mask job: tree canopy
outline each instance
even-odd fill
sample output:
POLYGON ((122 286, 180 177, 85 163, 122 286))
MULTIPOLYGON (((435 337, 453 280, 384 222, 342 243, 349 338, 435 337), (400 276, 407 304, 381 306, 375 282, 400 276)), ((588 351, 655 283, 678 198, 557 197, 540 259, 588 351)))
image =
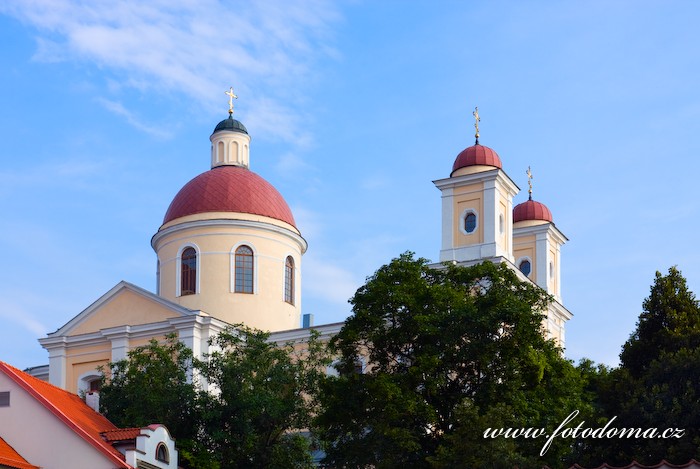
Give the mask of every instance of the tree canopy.
POLYGON ((176 334, 169 334, 162 343, 155 339, 150 340, 147 345, 135 348, 128 352, 128 358, 109 364, 108 369, 104 369, 100 393, 100 406, 103 413, 118 427, 142 427, 154 423, 163 423, 178 440, 178 447, 187 451, 196 440, 198 431, 197 388, 188 377, 192 369, 193 359, 191 350, 178 340, 176 334))
POLYGON ((309 428, 312 414, 317 411, 317 386, 327 364, 325 350, 313 333, 309 342, 302 345, 278 344, 269 341, 270 334, 241 325, 217 335, 213 343, 221 350, 214 352, 202 366, 203 375, 217 391, 204 395, 203 414, 207 447, 216 455, 222 467, 271 468, 291 468, 312 467, 310 438, 301 434, 300 430, 309 428))
POLYGON ((164 423, 177 440, 182 466, 200 469, 233 468, 298 468, 311 467, 311 439, 300 434, 298 430, 308 428, 311 416, 317 409, 317 383, 327 364, 325 350, 313 332, 310 340, 302 347, 291 344, 277 344, 269 340, 269 334, 239 324, 224 331, 211 342, 217 351, 202 361, 193 359, 191 351, 172 334, 162 343, 152 339, 148 345, 130 350, 127 359, 110 364, 101 389, 101 407, 106 416, 119 426, 134 427, 157 423, 164 423), (189 378, 200 377, 201 382, 189 378))
POLYGON ((595 467, 604 462, 623 465, 635 460, 648 465, 657 464, 663 459, 675 464, 684 464, 694 458, 700 460, 700 307, 693 293, 688 289, 686 280, 676 267, 671 267, 666 276, 657 271, 649 296, 643 302, 643 310, 639 317, 635 330, 623 347, 620 356, 620 365, 600 380, 596 391, 599 398, 601 416, 618 416, 618 426, 645 429, 656 428, 662 431, 668 428, 683 430, 682 437, 609 439, 586 442, 580 461, 595 467))
POLYGON ((323 407, 316 422, 327 445, 326 463, 339 466, 410 467, 508 467, 547 463, 558 467, 569 450, 567 442, 556 442, 543 459, 538 456, 543 440, 485 440, 482 433, 489 427, 536 427, 555 428, 573 409, 588 410, 581 400, 583 381, 577 369, 562 357, 560 349, 543 335, 543 314, 551 298, 539 287, 519 280, 514 272, 506 266, 487 262, 470 267, 446 266, 440 269, 431 268, 425 259, 415 259, 411 253, 406 253, 379 269, 352 298, 353 314, 330 345, 339 357, 337 365, 339 376, 329 378, 324 382, 322 395, 323 407), (355 372, 361 363, 364 373, 355 372))

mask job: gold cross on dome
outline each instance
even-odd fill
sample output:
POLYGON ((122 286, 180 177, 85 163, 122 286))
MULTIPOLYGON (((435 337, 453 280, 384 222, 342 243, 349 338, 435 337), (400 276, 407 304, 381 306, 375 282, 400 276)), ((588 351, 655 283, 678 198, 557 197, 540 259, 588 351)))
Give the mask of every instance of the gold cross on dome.
POLYGON ((478 107, 475 107, 475 111, 473 113, 474 119, 475 117, 475 122, 474 126, 476 130, 475 134, 476 142, 478 145, 479 131, 479 127, 480 117, 478 111, 478 107))
POLYGON ((238 97, 233 91, 233 87, 230 87, 229 91, 226 91, 225 94, 229 96, 229 114, 232 115, 233 113, 233 99, 237 99, 238 97))
POLYGON ((532 200, 532 182, 533 176, 529 165, 526 173, 528 177, 528 181, 529 189, 528 191, 529 195, 529 200, 532 200))

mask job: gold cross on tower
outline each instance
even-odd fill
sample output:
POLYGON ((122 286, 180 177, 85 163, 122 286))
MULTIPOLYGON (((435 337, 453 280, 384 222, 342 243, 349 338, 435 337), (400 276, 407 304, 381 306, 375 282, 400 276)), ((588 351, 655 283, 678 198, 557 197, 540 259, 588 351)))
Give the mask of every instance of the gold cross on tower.
POLYGON ((475 135, 476 140, 476 144, 478 144, 479 134, 479 127, 480 117, 478 111, 478 107, 475 107, 475 111, 473 113, 474 119, 475 117, 475 122, 474 126, 476 130, 475 135))
POLYGON ((224 93, 229 96, 229 115, 232 116, 233 112, 233 99, 237 99, 238 97, 235 93, 234 95, 233 89, 231 86, 229 90, 224 93))
POLYGON ((529 166, 528 167, 526 173, 528 177, 528 181, 529 189, 528 191, 529 195, 529 200, 532 200, 532 182, 533 176, 529 166))

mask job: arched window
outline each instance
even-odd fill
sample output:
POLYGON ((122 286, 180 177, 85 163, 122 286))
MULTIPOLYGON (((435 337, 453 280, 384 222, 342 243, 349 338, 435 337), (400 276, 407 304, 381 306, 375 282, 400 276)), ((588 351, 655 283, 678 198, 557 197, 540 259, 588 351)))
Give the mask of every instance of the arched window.
POLYGON ((531 264, 529 260, 526 259, 521 261, 519 265, 519 269, 525 276, 529 276, 531 272, 531 264))
POLYGON ((285 274, 284 295, 285 301, 293 305, 294 303, 295 290, 294 273, 294 261, 292 257, 288 256, 285 263, 285 274))
POLYGON ((254 293, 254 261, 252 249, 249 246, 243 245, 236 249, 235 254, 235 287, 234 291, 238 293, 254 293))
POLYGON ((195 249, 191 247, 187 247, 181 254, 181 295, 190 295, 196 293, 197 261, 197 255, 195 249))
POLYGON ((169 456, 167 447, 163 443, 159 443, 156 449, 156 460, 166 463, 169 463, 169 456))

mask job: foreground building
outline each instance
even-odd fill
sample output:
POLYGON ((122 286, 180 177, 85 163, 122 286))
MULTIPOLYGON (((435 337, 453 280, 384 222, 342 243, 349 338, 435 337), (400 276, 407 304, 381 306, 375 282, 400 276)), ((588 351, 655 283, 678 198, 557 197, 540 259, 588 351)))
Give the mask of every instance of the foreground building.
MULTIPOLYGON (((230 325, 240 323, 272 332, 272 341, 306 341, 311 323, 307 315, 302 325, 302 257, 308 247, 284 198, 271 184, 249 169, 251 139, 244 125, 233 117, 233 104, 229 100, 229 117, 217 124, 210 138, 210 169, 191 180, 175 196, 151 242, 157 256, 157 292, 152 293, 128 282, 121 282, 55 332, 39 340, 49 354, 48 379, 52 384, 75 393, 94 389, 100 379, 99 366, 125 358, 129 350, 173 332, 200 358, 209 353, 209 339, 230 325)), ((442 244, 439 260, 467 265, 484 261, 505 262, 518 272, 522 280, 534 282, 555 297, 544 325, 548 335, 564 346, 564 324, 572 315, 561 305, 560 272, 560 247, 567 240, 556 227, 546 206, 531 199, 513 208, 513 198, 519 189, 503 170, 501 160, 494 150, 479 144, 477 128, 477 143, 458 154, 448 178, 434 181, 442 193, 442 244)), ((343 323, 314 326, 326 339, 338 332, 343 323)))
POLYGON ((173 440, 163 425, 153 425, 142 428, 120 429, 90 407, 78 396, 29 375, 0 361, 0 466, 21 469, 43 468, 48 469, 80 468, 101 469, 177 469, 178 454, 173 440))

